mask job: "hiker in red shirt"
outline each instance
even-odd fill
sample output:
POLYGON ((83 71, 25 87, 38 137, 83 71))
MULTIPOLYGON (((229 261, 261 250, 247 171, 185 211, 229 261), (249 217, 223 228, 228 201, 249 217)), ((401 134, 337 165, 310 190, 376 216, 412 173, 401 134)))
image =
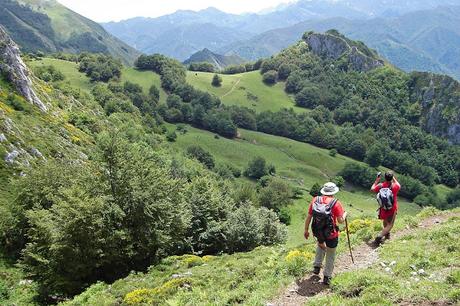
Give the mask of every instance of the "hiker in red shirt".
POLYGON ((335 184, 330 182, 325 184, 321 190, 322 196, 314 197, 309 207, 308 215, 305 224, 305 230, 304 235, 307 240, 310 236, 309 231, 310 224, 312 221, 312 231, 317 240, 317 247, 315 260, 313 266, 313 274, 319 275, 324 258, 326 258, 323 274, 324 274, 323 283, 329 286, 332 275, 336 253, 336 249, 338 244, 339 230, 337 223, 342 223, 345 221, 347 214, 344 210, 341 203, 333 196, 340 190, 335 184))
POLYGON ((397 195, 401 187, 401 186, 392 172, 389 171, 385 173, 385 181, 382 183, 380 183, 381 173, 379 172, 375 181, 370 190, 378 194, 377 197, 380 206, 379 211, 379 219, 383 220, 383 229, 379 235, 375 238, 374 243, 375 246, 379 246, 384 238, 389 241, 390 237, 390 232, 394 225, 398 209, 397 195))

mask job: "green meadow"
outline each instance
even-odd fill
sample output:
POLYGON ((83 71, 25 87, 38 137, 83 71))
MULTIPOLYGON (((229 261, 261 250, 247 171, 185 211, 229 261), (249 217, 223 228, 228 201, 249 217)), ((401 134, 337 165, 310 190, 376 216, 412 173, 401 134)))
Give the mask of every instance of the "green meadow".
MULTIPOLYGON (((74 88, 87 92, 90 92, 93 86, 89 79, 85 74, 78 71, 78 64, 68 61, 50 58, 44 58, 40 60, 32 60, 29 64, 33 68, 43 66, 53 66, 65 75, 65 80, 59 83, 68 84, 74 88)), ((152 85, 154 85, 160 90, 160 101, 166 101, 166 94, 161 87, 160 75, 147 71, 139 71, 134 68, 123 66, 120 82, 130 81, 141 86, 146 94, 152 85)))
POLYGON ((212 93, 220 98, 225 105, 234 105, 247 107, 256 110, 257 112, 268 111, 277 111, 283 108, 292 108, 298 112, 304 112, 308 110, 302 108, 296 107, 293 98, 284 91, 285 82, 279 82, 272 86, 267 85, 262 82, 262 77, 258 71, 232 75, 219 75, 222 79, 222 85, 218 87, 211 86, 211 82, 214 75, 213 73, 198 72, 187 72, 187 82, 199 89, 212 93))
MULTIPOLYGON (((287 245, 293 247, 303 243, 303 225, 306 215, 306 210, 312 197, 307 193, 315 182, 322 184, 332 179, 337 175, 347 162, 353 160, 339 154, 334 157, 330 156, 328 150, 318 148, 312 145, 276 136, 240 129, 241 139, 229 139, 221 137, 217 137, 212 133, 191 127, 187 127, 187 133, 183 134, 178 133, 178 139, 171 145, 185 151, 191 145, 198 144, 213 155, 217 163, 231 164, 243 171, 251 159, 258 156, 264 157, 268 163, 275 165, 277 175, 293 185, 301 188, 305 191, 302 199, 295 200, 289 208, 291 215, 291 225, 290 225, 287 245)), ((374 195, 367 190, 346 185, 338 195, 345 208, 350 214, 350 218, 376 217, 377 204, 374 195)), ((400 198, 400 215, 414 215, 420 210, 419 206, 400 198)), ((168 125, 168 129, 174 129, 175 125, 168 125)))

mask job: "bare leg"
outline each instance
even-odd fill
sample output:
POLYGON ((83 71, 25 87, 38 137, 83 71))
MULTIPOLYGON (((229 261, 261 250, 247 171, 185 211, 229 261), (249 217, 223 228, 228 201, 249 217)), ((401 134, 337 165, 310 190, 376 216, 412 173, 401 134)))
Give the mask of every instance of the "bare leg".
POLYGON ((383 237, 389 233, 392 229, 393 228, 396 216, 396 212, 394 215, 385 220, 384 221, 384 227, 380 235, 380 237, 383 237))

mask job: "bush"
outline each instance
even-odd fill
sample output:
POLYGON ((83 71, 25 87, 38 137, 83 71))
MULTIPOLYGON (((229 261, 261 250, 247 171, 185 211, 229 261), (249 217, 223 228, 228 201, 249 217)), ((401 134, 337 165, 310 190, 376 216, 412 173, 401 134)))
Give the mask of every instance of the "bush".
POLYGON ((189 68, 190 71, 211 72, 215 72, 215 68, 213 64, 206 62, 200 62, 196 63, 191 63, 188 68, 189 68))
POLYGON ((247 167, 244 173, 247 177, 255 179, 259 179, 264 176, 268 175, 268 170, 266 165, 266 161, 264 158, 260 157, 256 157, 249 162, 247 167))
POLYGON ((285 266, 288 274, 297 277, 301 277, 305 275, 310 269, 311 263, 314 257, 314 254, 310 252, 303 252, 299 250, 294 250, 289 252, 285 258, 285 266))
POLYGON ((205 150, 201 147, 197 145, 193 145, 193 146, 188 147, 186 153, 188 156, 197 160, 204 165, 209 169, 213 169, 215 165, 214 158, 209 152, 205 150))
POLYGON ((80 64, 79 65, 79 71, 85 73, 94 82, 98 81, 107 82, 112 79, 119 79, 121 75, 122 64, 119 60, 112 57, 112 56, 101 54, 96 54, 82 53, 79 57, 80 64))
POLYGON ((279 223, 279 219, 275 213, 265 208, 256 208, 248 202, 244 203, 230 214, 225 229, 225 234, 227 247, 230 252, 240 252, 250 250, 261 244, 264 245, 270 245, 284 242, 286 238, 287 232, 285 225, 279 223))
POLYGON ((314 183, 314 184, 310 190, 309 194, 313 197, 315 197, 321 194, 320 193, 320 192, 322 188, 322 187, 323 186, 318 183, 314 183))
POLYGON ((272 85, 276 83, 277 81, 277 77, 278 75, 276 71, 275 70, 271 70, 266 72, 265 72, 262 77, 263 78, 263 82, 269 85, 272 85))
POLYGON ((276 178, 270 177, 267 186, 260 189, 259 194, 259 201, 260 205, 267 208, 272 209, 278 212, 284 207, 291 203, 291 201, 293 194, 291 187, 284 181, 280 179, 276 178))
POLYGON ((336 149, 332 149, 329 151, 329 155, 332 157, 335 157, 337 154, 337 150, 336 149))
POLYGON ((215 87, 220 87, 222 84, 222 79, 218 74, 214 74, 211 85, 215 87))
POLYGON ((64 74, 56 69, 55 67, 51 65, 46 65, 48 66, 40 66, 35 69, 35 75, 39 78, 46 82, 52 82, 63 81, 65 78, 64 74))
POLYGON ((175 142, 177 138, 177 135, 175 131, 171 131, 167 133, 166 136, 167 141, 171 142, 175 142))

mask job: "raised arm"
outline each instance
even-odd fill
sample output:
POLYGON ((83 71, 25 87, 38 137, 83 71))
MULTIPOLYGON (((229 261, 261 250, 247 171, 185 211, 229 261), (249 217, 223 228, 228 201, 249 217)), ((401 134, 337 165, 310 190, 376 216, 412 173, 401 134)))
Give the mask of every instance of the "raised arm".
POLYGON ((375 191, 377 186, 381 183, 380 182, 381 173, 380 171, 377 175, 376 179, 371 188, 371 191, 375 191))

